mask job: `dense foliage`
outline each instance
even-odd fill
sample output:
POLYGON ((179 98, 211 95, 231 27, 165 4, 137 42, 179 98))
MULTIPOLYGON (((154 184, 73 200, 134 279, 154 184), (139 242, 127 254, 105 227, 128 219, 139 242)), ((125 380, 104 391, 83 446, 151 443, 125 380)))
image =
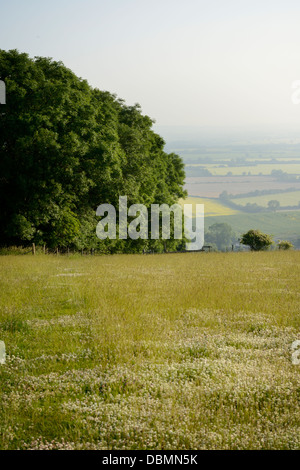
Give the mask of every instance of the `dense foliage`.
MULTIPOLYGON (((61 63, 42 57, 31 58, 26 54, 14 50, 7 52, 0 49, 0 79, 5 80, 7 92, 7 104, 0 107, 0 245, 37 243, 52 247, 99 248, 105 251, 139 251, 143 249, 161 249, 162 241, 129 240, 101 241, 96 238, 96 225, 98 220, 95 215, 96 207, 103 203, 111 203, 117 208, 119 195, 128 195, 128 204, 141 203, 148 207, 153 203, 172 204, 185 195, 183 188, 185 175, 183 163, 178 155, 164 153, 164 140, 152 130, 153 121, 147 116, 142 115, 140 105, 128 106, 114 95, 91 87, 86 81, 78 77, 61 63)), ((169 246, 177 247, 178 241, 170 241, 169 246)))
POLYGON ((231 248, 232 244, 236 242, 237 238, 232 228, 229 224, 225 223, 216 223, 211 225, 205 233, 205 244, 212 244, 213 248, 218 250, 225 251, 231 248))
POLYGON ((251 251, 260 251, 269 248, 273 243, 272 237, 258 230, 249 230, 247 233, 243 234, 241 239, 240 242, 241 243, 250 247, 251 251))

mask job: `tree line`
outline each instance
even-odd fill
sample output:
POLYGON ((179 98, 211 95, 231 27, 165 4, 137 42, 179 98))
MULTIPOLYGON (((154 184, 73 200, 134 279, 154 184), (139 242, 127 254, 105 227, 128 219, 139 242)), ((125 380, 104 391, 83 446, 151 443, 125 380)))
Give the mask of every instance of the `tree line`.
POLYGON ((183 162, 177 154, 164 152, 165 141, 152 128, 154 121, 142 113, 139 105, 128 106, 114 94, 91 87, 86 80, 78 77, 62 63, 43 57, 30 58, 28 54, 14 50, 8 51, 0 50, 0 79, 5 81, 7 93, 7 104, 0 108, 0 246, 37 244, 51 248, 98 249, 104 252, 137 252, 147 249, 161 251, 166 243, 173 250, 183 243, 179 240, 99 240, 96 236, 96 208, 103 203, 109 203, 117 208, 119 195, 128 195, 128 204, 173 204, 187 195, 183 188, 185 175, 183 162))

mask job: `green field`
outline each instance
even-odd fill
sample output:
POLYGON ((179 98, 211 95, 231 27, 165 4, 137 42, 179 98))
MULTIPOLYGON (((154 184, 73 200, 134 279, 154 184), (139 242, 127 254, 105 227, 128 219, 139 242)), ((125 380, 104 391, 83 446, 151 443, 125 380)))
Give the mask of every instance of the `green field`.
MULTIPOLYGON (((205 219, 204 223, 206 228, 216 223, 226 223, 230 225, 238 237, 250 229, 258 229, 269 234, 274 236, 274 238, 283 240, 287 239, 295 243, 300 237, 300 211, 277 211, 276 213, 268 211, 259 213, 247 213, 231 209, 215 199, 192 197, 187 198, 179 203, 193 204, 195 209, 196 204, 204 204, 205 215, 205 219)), ((300 192, 287 193, 276 194, 265 196, 267 200, 276 199, 280 200, 282 205, 284 203, 289 204, 288 194, 292 195, 299 194, 300 201, 300 192), (282 199, 278 198, 283 195, 282 199)), ((259 197, 254 198, 237 198, 232 201, 238 204, 243 204, 241 201, 260 204, 259 197)))
POLYGON ((292 363, 292 343, 300 337, 299 294, 300 252, 278 252, 267 253, 200 253, 157 255, 121 255, 97 257, 29 256, 0 256, 0 339, 6 342, 7 362, 0 366, 0 449, 300 449, 300 398, 299 389, 300 367, 292 363))
POLYGON ((243 198, 239 198, 233 199, 233 202, 240 205, 245 205, 250 202, 251 204, 255 203, 259 205, 264 207, 268 207, 268 201, 275 200, 279 201, 281 206, 295 206, 299 204, 300 200, 300 191, 290 191, 290 192, 270 194, 266 195, 251 197, 243 198))
POLYGON ((209 226, 215 223, 229 223, 238 236, 251 229, 258 229, 271 235, 278 239, 286 239, 294 241, 300 238, 300 211, 283 211, 274 213, 270 212, 254 213, 240 213, 235 215, 221 216, 215 217, 213 216, 205 220, 205 226, 209 226))

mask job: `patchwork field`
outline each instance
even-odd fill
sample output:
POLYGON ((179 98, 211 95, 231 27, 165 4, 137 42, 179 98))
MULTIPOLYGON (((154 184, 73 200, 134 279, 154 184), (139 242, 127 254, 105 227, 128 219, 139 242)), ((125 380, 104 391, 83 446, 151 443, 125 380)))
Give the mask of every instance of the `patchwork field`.
POLYGON ((97 257, 25 256, 0 256, 0 339, 6 342, 7 357, 6 364, 0 366, 0 449, 300 449, 300 367, 292 363, 291 343, 300 338, 299 292, 300 252, 267 252, 263 253, 200 253, 157 255, 121 255, 97 257))
POLYGON ((281 206, 289 206, 298 205, 300 201, 300 191, 291 191, 284 193, 278 193, 266 195, 252 197, 244 198, 237 198, 232 201, 240 205, 245 205, 250 202, 251 204, 255 203, 263 207, 268 207, 268 201, 275 200, 279 201, 281 206))
POLYGON ((271 175, 273 170, 281 170, 286 173, 290 174, 299 175, 300 173, 300 163, 295 162, 291 164, 285 164, 281 163, 273 164, 263 164, 239 166, 231 166, 226 164, 226 162, 222 162, 222 167, 215 164, 187 164, 185 169, 189 172, 189 176, 191 171, 197 171, 197 168, 203 167, 210 171, 213 176, 225 176, 230 172, 233 176, 250 175, 271 175))

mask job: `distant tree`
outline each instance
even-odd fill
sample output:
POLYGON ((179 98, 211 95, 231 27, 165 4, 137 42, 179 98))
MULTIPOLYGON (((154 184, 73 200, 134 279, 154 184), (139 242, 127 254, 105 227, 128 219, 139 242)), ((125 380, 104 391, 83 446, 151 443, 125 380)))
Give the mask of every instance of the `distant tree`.
POLYGON ((289 250, 293 248, 294 247, 292 243, 289 241, 279 241, 277 247, 278 245, 279 250, 289 250))
POLYGON ((275 212, 276 212, 277 208, 278 210, 280 206, 280 202, 277 200, 270 200, 268 203, 268 205, 269 209, 275 212))
POLYGON ((240 209, 245 211, 246 212, 251 212, 255 213, 256 212, 260 212, 264 211, 264 208, 255 203, 247 203, 244 207, 242 206, 241 205, 240 209))
POLYGON ((232 228, 229 224, 225 223, 215 223, 209 227, 205 235, 205 243, 215 246, 220 250, 225 251, 229 247, 236 241, 236 236, 232 228))
POLYGON ((250 230, 241 236, 240 243, 242 244, 250 247, 251 251, 260 251, 268 248, 272 245, 273 241, 271 236, 265 234, 258 230, 250 230))
POLYGON ((273 169, 271 172, 271 176, 272 176, 278 179, 280 179, 286 174, 281 170, 277 170, 273 169))
POLYGON ((229 195, 227 191, 225 189, 219 196, 220 200, 223 200, 225 202, 229 200, 229 195))

